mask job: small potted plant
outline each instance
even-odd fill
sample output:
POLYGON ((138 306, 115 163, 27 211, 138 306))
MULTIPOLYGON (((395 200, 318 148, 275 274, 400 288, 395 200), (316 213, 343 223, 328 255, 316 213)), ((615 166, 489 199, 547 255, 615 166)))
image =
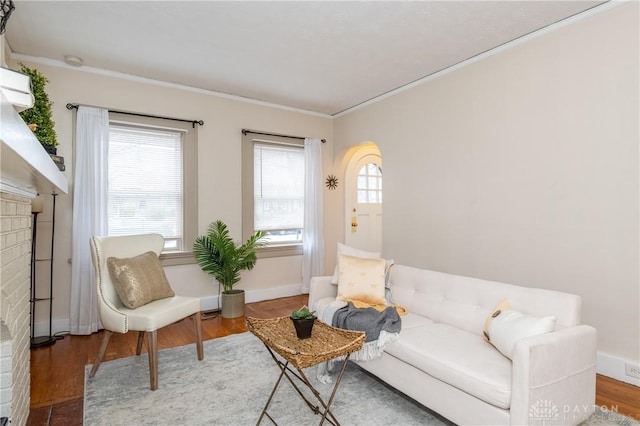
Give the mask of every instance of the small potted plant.
POLYGON ((293 311, 290 317, 293 323, 296 330, 297 337, 300 339, 305 339, 311 337, 312 329, 316 318, 315 311, 310 311, 306 305, 301 308, 293 311))

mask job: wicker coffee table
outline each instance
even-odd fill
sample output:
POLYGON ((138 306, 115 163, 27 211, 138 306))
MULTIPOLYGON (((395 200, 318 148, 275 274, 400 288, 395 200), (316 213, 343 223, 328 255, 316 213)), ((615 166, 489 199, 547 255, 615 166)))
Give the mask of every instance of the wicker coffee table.
POLYGON ((335 328, 316 320, 311 337, 307 339, 298 339, 290 317, 284 317, 269 319, 260 319, 248 317, 247 322, 249 330, 262 341, 281 371, 280 375, 258 420, 257 425, 261 423, 264 416, 268 417, 273 423, 277 424, 267 411, 275 393, 283 377, 286 377, 300 396, 314 413, 322 415, 319 425, 323 424, 325 420, 334 425, 340 425, 330 408, 345 370, 350 354, 361 349, 365 340, 365 333, 335 328), (325 402, 301 369, 307 368, 344 355, 345 359, 329 399, 325 402), (322 410, 305 396, 294 380, 296 378, 309 388, 322 407, 322 410), (295 372, 290 366, 295 367, 295 372))

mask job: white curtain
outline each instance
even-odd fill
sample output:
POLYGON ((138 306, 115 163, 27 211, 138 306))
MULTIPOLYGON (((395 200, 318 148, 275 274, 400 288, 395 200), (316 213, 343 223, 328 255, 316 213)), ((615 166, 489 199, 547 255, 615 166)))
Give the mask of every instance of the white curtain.
POLYGON ((323 216, 323 185, 321 140, 306 138, 305 143, 305 195, 303 241, 302 276, 303 280, 302 293, 309 293, 311 277, 323 275, 324 263, 323 216))
POLYGON ((107 230, 107 170, 109 127, 108 110, 81 106, 77 110, 75 151, 74 160, 72 246, 72 273, 70 305, 70 334, 88 335, 96 331, 101 327, 97 309, 97 295, 95 275, 91 260, 89 241, 92 235, 105 235, 107 230))

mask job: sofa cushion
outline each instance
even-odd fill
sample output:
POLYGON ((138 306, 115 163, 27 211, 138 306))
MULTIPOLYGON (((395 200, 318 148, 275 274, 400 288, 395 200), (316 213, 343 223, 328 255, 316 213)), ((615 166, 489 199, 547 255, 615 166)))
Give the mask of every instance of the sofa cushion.
POLYGON ((486 319, 501 300, 507 299, 515 310, 537 317, 556 316, 556 329, 580 325, 581 300, 580 296, 551 290, 518 286, 468 277, 454 275, 396 264, 391 270, 392 294, 393 302, 405 307, 409 311, 422 315, 438 322, 446 323, 481 336, 486 319))
POLYGON ((339 259, 340 255, 346 255, 355 257, 366 258, 380 258, 380 252, 369 252, 352 247, 339 243, 337 243, 337 251, 336 266, 331 281, 332 284, 338 284, 339 278, 339 259))
POLYGON ((415 314, 411 312, 409 312, 402 316, 402 330, 406 330, 411 328, 420 327, 433 324, 433 321, 423 316, 415 314))
POLYGON ((417 368, 434 377, 499 408, 509 409, 511 401, 511 378, 512 366, 511 361, 504 357, 480 336, 442 323, 435 323, 411 327, 405 327, 403 318, 403 326, 398 342, 386 346, 385 352, 417 368))
POLYGON ((356 257, 344 255, 340 255, 338 260, 339 268, 339 274, 337 300, 357 300, 375 305, 380 304, 386 305, 384 278, 385 278, 385 260, 380 258, 374 259, 356 257))

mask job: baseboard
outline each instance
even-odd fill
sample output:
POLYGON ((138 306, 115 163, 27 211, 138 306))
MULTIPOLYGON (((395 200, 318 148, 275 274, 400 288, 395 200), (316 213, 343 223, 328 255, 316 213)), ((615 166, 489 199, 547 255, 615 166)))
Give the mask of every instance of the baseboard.
POLYGON ((640 386, 640 379, 629 376, 625 374, 625 364, 632 363, 638 366, 638 360, 629 360, 620 358, 606 353, 598 352, 597 355, 596 369, 597 373, 614 379, 620 381, 631 384, 636 386, 640 386))
POLYGON ((265 289, 248 291, 246 292, 245 299, 246 303, 250 303, 292 296, 300 295, 302 286, 300 283, 288 285, 265 289))
MULTIPOLYGON (((288 285, 257 290, 245 290, 245 302, 250 303, 279 298, 293 296, 301 294, 301 284, 292 284, 288 285)), ((214 310, 219 308, 218 295, 214 296, 201 297, 201 309, 204 311, 214 310)))
MULTIPOLYGON (((63 334, 68 334, 70 327, 70 321, 67 317, 62 319, 53 319, 51 323, 51 334, 54 335, 58 333, 63 334)), ((49 322, 36 322, 34 329, 34 336, 49 336, 49 322)))

